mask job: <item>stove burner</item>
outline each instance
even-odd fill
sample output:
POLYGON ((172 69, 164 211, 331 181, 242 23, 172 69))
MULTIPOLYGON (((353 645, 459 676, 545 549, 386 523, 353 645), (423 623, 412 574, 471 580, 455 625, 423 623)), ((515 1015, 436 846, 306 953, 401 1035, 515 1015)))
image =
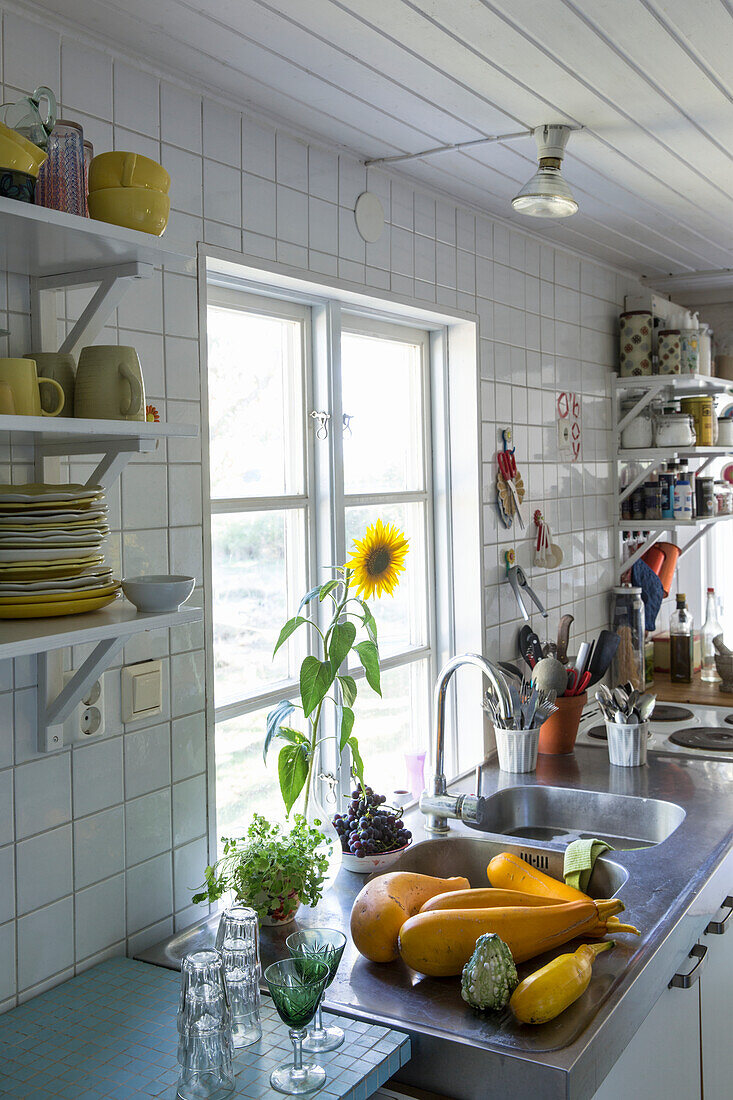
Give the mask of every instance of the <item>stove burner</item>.
POLYGON ((682 747, 720 752, 733 752, 733 734, 720 728, 712 727, 692 727, 676 731, 670 735, 669 741, 682 747))
POLYGON ((607 732, 604 725, 597 725, 588 730, 588 736, 595 739, 607 741, 607 732))
POLYGON ((686 708, 663 703, 657 703, 654 709, 651 720, 653 722, 659 722, 688 721, 693 718, 693 712, 686 708))
POLYGON ((733 714, 730 714, 725 717, 724 721, 728 724, 733 725, 733 714))

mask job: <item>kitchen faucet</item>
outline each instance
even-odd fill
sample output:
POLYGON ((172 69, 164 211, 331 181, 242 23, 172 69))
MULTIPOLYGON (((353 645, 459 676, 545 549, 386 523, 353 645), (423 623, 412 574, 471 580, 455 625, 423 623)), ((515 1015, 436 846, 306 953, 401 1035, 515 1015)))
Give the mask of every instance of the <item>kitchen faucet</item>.
POLYGON ((455 671, 465 664, 479 668, 488 679, 501 715, 508 720, 512 713, 511 698, 504 678, 500 670, 491 662, 479 654, 469 653, 456 656, 449 660, 440 672, 434 688, 433 708, 434 712, 434 772, 430 790, 425 790, 421 796, 419 806, 426 818, 425 831, 438 835, 445 835, 449 832, 448 817, 460 817, 464 820, 475 821, 480 799, 476 796, 460 795, 456 797, 448 796, 444 762, 445 750, 445 704, 448 685, 455 671))

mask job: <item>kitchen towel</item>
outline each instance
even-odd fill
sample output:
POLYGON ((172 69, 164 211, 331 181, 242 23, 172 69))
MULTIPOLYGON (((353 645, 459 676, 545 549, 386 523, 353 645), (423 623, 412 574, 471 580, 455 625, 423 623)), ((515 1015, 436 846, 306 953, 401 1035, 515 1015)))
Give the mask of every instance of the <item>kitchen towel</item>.
POLYGON ((579 839, 569 844, 565 852, 563 874, 566 884, 585 893, 587 889, 595 861, 603 852, 612 850, 611 846, 604 842, 597 839, 579 839))
POLYGON ((659 577, 646 562, 640 559, 632 567, 631 576, 633 585, 641 588, 641 594, 645 612, 645 629, 650 632, 655 629, 657 617, 666 592, 659 577))

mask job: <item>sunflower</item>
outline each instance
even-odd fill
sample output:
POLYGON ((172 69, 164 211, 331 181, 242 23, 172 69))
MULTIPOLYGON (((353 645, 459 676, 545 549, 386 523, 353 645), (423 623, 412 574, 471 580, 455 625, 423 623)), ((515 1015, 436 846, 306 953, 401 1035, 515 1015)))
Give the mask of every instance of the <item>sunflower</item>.
POLYGON ((384 524, 378 518, 376 523, 368 528, 362 540, 354 539, 354 550, 350 561, 346 563, 346 568, 353 571, 357 595, 367 599, 374 595, 380 598, 383 592, 392 595, 399 581, 399 574, 405 570, 404 560, 408 550, 408 542, 401 531, 389 524, 384 524))

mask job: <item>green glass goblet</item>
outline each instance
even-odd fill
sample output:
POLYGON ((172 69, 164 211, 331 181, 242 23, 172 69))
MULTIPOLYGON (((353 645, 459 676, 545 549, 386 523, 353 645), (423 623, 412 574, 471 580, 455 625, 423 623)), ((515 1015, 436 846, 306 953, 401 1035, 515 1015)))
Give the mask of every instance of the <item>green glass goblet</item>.
POLYGON ((285 1063, 271 1072, 270 1081, 273 1088, 285 1094, 302 1094, 317 1090, 325 1084, 326 1074, 323 1068, 313 1063, 302 1063, 302 1047, 306 1026, 313 1018, 329 975, 328 967, 324 962, 291 958, 273 963, 265 971, 264 976, 277 1011, 283 1022, 289 1026, 294 1053, 293 1064, 285 1063))
MULTIPOLYGON (((329 973, 325 984, 326 988, 330 985, 335 976, 342 957, 346 942, 344 934, 337 930, 325 928, 299 930, 287 937, 286 944, 293 958, 302 960, 304 964, 309 960, 323 961, 328 967, 329 973)), ((303 1049, 310 1053, 321 1053, 335 1050, 344 1043, 344 1031, 338 1026, 323 1027, 321 999, 319 1001, 313 1025, 309 1030, 303 1044, 303 1049)))

